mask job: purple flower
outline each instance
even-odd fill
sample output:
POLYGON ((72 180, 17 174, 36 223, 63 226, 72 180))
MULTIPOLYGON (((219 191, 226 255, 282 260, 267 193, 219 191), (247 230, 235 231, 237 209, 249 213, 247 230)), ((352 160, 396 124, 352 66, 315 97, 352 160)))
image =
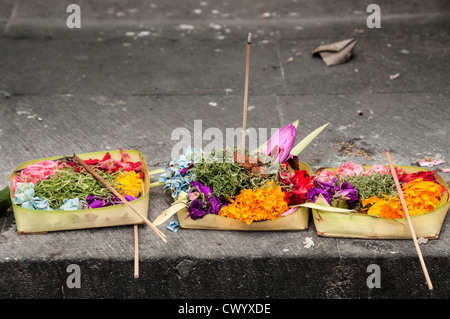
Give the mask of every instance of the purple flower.
POLYGON ((355 187, 347 182, 343 182, 342 184, 336 186, 335 189, 335 196, 338 197, 346 198, 348 200, 353 201, 358 200, 358 193, 355 187))
POLYGON ((331 199, 332 195, 326 190, 316 187, 312 187, 314 188, 309 189, 307 193, 307 200, 313 203, 316 201, 319 195, 322 195, 325 199, 331 206, 331 199))
POLYGON ((307 193, 307 198, 309 201, 314 203, 319 195, 322 195, 327 201, 330 205, 333 204, 331 200, 335 193, 335 188, 336 178, 334 178, 331 182, 327 182, 321 181, 316 179, 314 182, 314 187, 310 189, 307 193))
MULTIPOLYGON (((97 208, 106 207, 119 204, 123 204, 121 200, 114 195, 111 196, 113 197, 107 198, 108 197, 90 195, 86 197, 86 201, 88 204, 90 208, 97 208)), ((136 198, 130 195, 125 195, 124 198, 129 202, 135 200, 136 198)))
POLYGON ((335 178, 330 182, 322 182, 315 179, 315 186, 309 190, 307 194, 307 198, 309 201, 314 203, 319 195, 323 196, 331 206, 344 208, 348 206, 352 210, 359 201, 359 195, 355 187, 346 182, 340 183, 339 184, 335 178))
POLYGON ((180 172, 180 173, 183 177, 185 173, 190 169, 194 167, 194 164, 192 163, 187 166, 181 169, 180 172))
POLYGON ((210 209, 207 204, 198 199, 194 199, 190 204, 188 208, 188 212, 189 212, 188 216, 185 218, 189 217, 195 220, 201 218, 206 215, 211 213, 210 209))
POLYGON ((328 182, 317 180, 313 181, 316 186, 317 187, 329 193, 330 193, 331 196, 334 195, 335 191, 336 191, 335 186, 337 179, 333 177, 332 181, 328 182))
POLYGON ((187 217, 190 217, 195 220, 201 218, 207 214, 218 214, 222 206, 220 200, 215 196, 213 194, 210 188, 204 185, 198 181, 191 181, 189 193, 200 193, 192 197, 193 199, 190 204, 188 208, 189 213, 187 217))
POLYGON ((291 123, 283 127, 273 134, 271 138, 268 140, 266 150, 267 155, 273 157, 274 161, 279 163, 283 163, 292 156, 290 152, 292 149, 296 136, 296 127, 291 123))
POLYGON ((344 182, 341 184, 336 186, 335 189, 335 193, 333 197, 336 202, 336 206, 340 206, 340 201, 343 201, 348 204, 349 208, 354 208, 355 204, 359 201, 359 197, 358 192, 354 186, 346 182, 344 182))

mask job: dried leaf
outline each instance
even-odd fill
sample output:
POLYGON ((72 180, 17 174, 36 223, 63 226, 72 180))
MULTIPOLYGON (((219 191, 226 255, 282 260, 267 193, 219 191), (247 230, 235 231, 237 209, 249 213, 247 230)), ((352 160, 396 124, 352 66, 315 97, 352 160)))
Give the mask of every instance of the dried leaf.
POLYGON ((345 40, 333 43, 320 46, 313 51, 313 55, 319 55, 326 64, 328 66, 330 66, 347 62, 351 57, 354 48, 356 44, 356 38, 351 38, 345 40))

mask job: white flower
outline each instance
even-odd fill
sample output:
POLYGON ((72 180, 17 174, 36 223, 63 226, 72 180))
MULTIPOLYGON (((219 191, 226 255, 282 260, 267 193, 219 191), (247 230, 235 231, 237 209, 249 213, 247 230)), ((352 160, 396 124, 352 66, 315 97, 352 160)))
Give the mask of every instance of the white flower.
POLYGON ((303 242, 305 248, 310 248, 314 246, 314 243, 311 237, 306 237, 304 241, 303 242))
POLYGON ((427 242, 429 240, 423 237, 419 237, 421 238, 418 238, 417 242, 419 243, 417 244, 426 244, 427 242))

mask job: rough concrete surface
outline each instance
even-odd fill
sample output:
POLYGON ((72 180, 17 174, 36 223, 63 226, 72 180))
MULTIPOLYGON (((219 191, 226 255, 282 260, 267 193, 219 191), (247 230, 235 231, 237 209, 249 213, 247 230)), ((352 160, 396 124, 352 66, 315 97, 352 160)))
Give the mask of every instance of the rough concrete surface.
MULTIPOLYGON (((22 163, 33 159, 122 148, 141 150, 151 168, 157 168, 170 159, 171 149, 177 141, 171 139, 171 132, 179 126, 193 131, 194 120, 202 119, 203 128, 241 127, 245 65, 245 42, 249 31, 253 34, 250 69, 248 127, 263 128, 280 127, 299 118, 298 141, 316 128, 328 122, 329 126, 301 153, 301 159, 315 169, 325 166, 337 166, 347 160, 360 164, 386 163, 384 150, 390 150, 395 164, 412 165, 426 157, 443 160, 447 168, 450 163, 449 132, 450 18, 448 1, 377 1, 381 9, 381 29, 369 29, 366 24, 368 2, 360 1, 183 1, 29 1, 7 0, 0 2, 0 188, 7 186, 9 174, 22 163), (344 64, 330 67, 310 53, 319 45, 346 39, 355 36, 357 43, 352 58, 344 64), (68 29, 66 8, 72 2, 81 7, 81 29, 68 29), (344 152, 341 146, 350 146, 351 152, 344 152)), ((18 235, 12 209, 0 215, 0 297, 6 299, 28 298, 73 299, 98 298, 181 298, 334 299, 441 299, 450 297, 450 224, 446 217, 439 238, 420 245, 434 288, 433 292, 428 290, 412 240, 373 240, 319 237, 311 220, 307 231, 271 232, 253 232, 182 230, 175 233, 161 226, 169 243, 163 243, 145 224, 139 227, 140 277, 133 279, 134 243, 132 226, 54 232, 43 235, 18 235), (70 263, 81 267, 81 288, 68 288, 66 282, 70 263), (369 288, 367 267, 372 264, 380 265, 382 288, 369 288), (303 242, 307 236, 320 246, 313 250, 305 248, 303 242)), ((151 188, 148 218, 152 220, 171 204, 171 198, 159 188, 151 188)), ((444 180, 450 180, 450 174, 441 173, 444 180)))

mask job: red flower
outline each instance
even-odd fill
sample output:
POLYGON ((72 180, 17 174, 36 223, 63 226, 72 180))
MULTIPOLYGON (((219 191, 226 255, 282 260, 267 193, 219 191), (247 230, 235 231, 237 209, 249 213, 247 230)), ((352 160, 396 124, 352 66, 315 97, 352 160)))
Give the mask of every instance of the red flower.
POLYGON ((104 156, 102 160, 101 161, 103 162, 108 160, 111 159, 110 153, 108 151, 104 156))
POLYGON ((89 160, 85 160, 84 162, 89 165, 95 165, 100 161, 97 159, 87 159, 89 160))
POLYGON ((131 157, 120 148, 121 156, 121 160, 117 161, 111 158, 109 152, 105 154, 104 158, 99 162, 99 168, 105 171, 115 172, 122 168, 123 171, 130 171, 141 172, 141 162, 131 162, 131 157))
POLYGON ((289 205, 296 205, 301 204, 305 202, 307 198, 306 196, 309 189, 313 187, 314 176, 310 176, 306 170, 299 170, 289 171, 287 170, 280 173, 279 179, 281 183, 287 186, 291 186, 291 189, 289 191, 285 191, 285 199, 289 205))
POLYGON ((398 175, 398 178, 401 185, 405 184, 411 181, 419 178, 423 178, 424 181, 436 182, 437 178, 437 174, 436 171, 432 170, 430 171, 421 171, 414 173, 403 173, 398 175))
MULTIPOLYGON (((119 161, 114 160, 108 151, 101 160, 97 159, 88 159, 83 161, 87 164, 93 166, 106 172, 110 171, 111 172, 116 172, 121 168, 125 171, 131 171, 140 172, 142 167, 140 161, 136 162, 131 162, 131 157, 121 149, 120 149, 122 157, 119 161)), ((66 161, 65 163, 67 166, 71 166, 75 167, 75 171, 79 171, 80 169, 76 163, 66 161)))

